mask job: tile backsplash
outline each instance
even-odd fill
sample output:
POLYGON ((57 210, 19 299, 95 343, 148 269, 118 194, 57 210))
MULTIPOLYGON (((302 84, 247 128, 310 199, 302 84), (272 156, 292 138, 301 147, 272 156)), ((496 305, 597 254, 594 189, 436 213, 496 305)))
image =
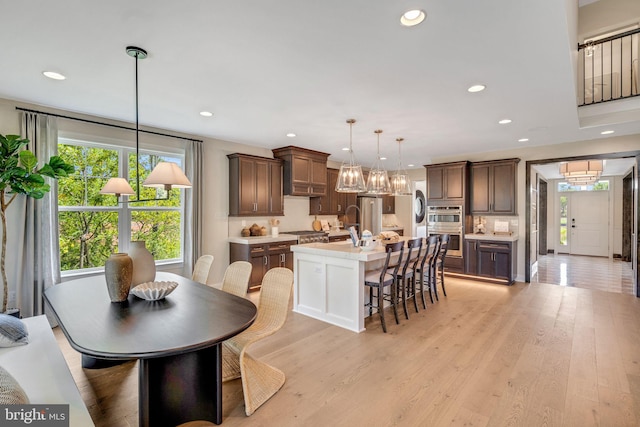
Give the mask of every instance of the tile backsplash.
POLYGON ((518 234, 519 227, 518 216, 473 216, 473 233, 483 232, 486 234, 492 234, 495 229, 495 225, 496 221, 501 222, 508 222, 509 226, 509 231, 513 234, 518 234))

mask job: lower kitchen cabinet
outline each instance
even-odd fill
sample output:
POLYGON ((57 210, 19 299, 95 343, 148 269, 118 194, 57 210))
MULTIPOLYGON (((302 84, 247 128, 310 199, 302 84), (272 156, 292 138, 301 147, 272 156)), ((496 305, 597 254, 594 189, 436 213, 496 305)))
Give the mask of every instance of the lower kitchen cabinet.
POLYGON ((269 269, 277 267, 284 267, 293 270, 293 254, 290 249, 291 245, 297 244, 297 240, 260 244, 230 243, 230 262, 241 261, 249 261, 252 265, 252 271, 248 287, 248 291, 259 290, 264 276, 269 269))
POLYGON ((517 247, 511 242, 469 239, 465 241, 465 273, 501 283, 512 284, 515 278, 516 258, 517 247))

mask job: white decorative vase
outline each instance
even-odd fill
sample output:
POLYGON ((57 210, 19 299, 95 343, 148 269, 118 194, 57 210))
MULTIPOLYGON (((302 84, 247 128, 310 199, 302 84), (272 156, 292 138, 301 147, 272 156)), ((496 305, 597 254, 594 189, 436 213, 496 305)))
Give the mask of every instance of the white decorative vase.
POLYGON ((133 272, 131 286, 135 286, 142 283, 154 281, 156 274, 156 268, 153 256, 146 248, 144 241, 130 241, 130 248, 128 254, 131 258, 133 262, 133 272))

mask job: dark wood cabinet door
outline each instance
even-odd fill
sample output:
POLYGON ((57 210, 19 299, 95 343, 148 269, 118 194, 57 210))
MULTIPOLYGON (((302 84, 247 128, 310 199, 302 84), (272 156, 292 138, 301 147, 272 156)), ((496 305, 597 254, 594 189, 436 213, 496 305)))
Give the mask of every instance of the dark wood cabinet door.
POLYGON ((490 190, 491 186, 490 179, 490 165, 486 164, 481 165, 472 165, 471 170, 471 211, 475 214, 485 214, 490 212, 490 190))
POLYGON ((239 215, 253 215, 256 211, 256 171, 254 159, 238 158, 239 166, 239 215))
POLYGON ((265 254, 260 255, 252 256, 249 260, 252 266, 252 270, 249 285, 249 289, 258 287, 261 285, 262 279, 267 270, 268 257, 265 254))
POLYGON ((270 204, 269 215, 284 215, 284 200, 283 193, 282 170, 282 165, 278 163, 272 162, 269 164, 270 170, 270 182, 269 180, 270 189, 269 193, 270 197, 270 204))
POLYGON ((293 270, 294 264, 294 256, 293 252, 287 252, 283 254, 284 262, 283 268, 284 267, 293 270))
POLYGON ((478 249, 477 264, 477 275, 482 277, 493 278, 494 276, 494 271, 493 250, 487 249, 481 247, 478 249))
POLYGON ((255 198, 256 208, 255 213, 260 214, 269 215, 271 202, 270 193, 270 169, 267 161, 255 160, 255 198))
POLYGON ((444 180, 444 167, 428 167, 427 170, 427 199, 430 201, 440 201, 445 199, 444 180))
POLYGON ((497 214, 512 215, 516 215, 516 193, 515 189, 516 175, 516 163, 512 162, 506 163, 496 163, 493 167, 493 183, 492 190, 493 194, 492 211, 497 214))
POLYGON ((465 194, 464 195, 465 188, 464 181, 465 171, 463 166, 452 166, 445 168, 445 198, 449 201, 457 201, 464 202, 465 194))
POLYGON ((477 250, 477 240, 466 240, 465 243, 464 261, 465 263, 465 273, 467 274, 476 275, 478 271, 477 262, 478 253, 477 250))
POLYGON ((496 251, 494 257, 494 277, 497 279, 511 281, 511 273, 512 269, 511 262, 511 256, 510 252, 506 251, 496 251))
POLYGON ((383 201, 383 214, 394 214, 395 212, 395 196, 391 195, 386 195, 382 197, 383 201))

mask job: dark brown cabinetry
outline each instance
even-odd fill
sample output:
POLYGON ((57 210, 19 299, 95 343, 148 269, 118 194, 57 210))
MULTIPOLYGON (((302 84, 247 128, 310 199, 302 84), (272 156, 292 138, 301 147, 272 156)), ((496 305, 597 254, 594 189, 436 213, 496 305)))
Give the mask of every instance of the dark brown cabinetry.
POLYGON ((355 205, 357 202, 357 194, 353 193, 341 193, 335 191, 335 187, 338 177, 339 170, 328 168, 327 171, 327 193, 325 196, 315 197, 311 197, 309 201, 309 211, 311 215, 344 215, 347 207, 350 205, 355 205))
POLYGON ((508 159, 504 160, 472 163, 471 168, 471 213, 478 215, 517 215, 517 194, 516 190, 517 166, 519 159, 508 159))
POLYGON ((468 179, 468 161, 431 165, 426 165, 427 179, 427 204, 431 206, 448 205, 455 204, 464 205, 466 200, 467 183, 468 179))
POLYGON ((351 239, 350 235, 346 234, 348 235, 341 235, 333 236, 329 236, 329 241, 330 243, 340 241, 344 241, 351 240, 351 239))
POLYGON ((262 279, 268 270, 277 267, 285 267, 293 270, 293 253, 290 248, 293 245, 298 244, 296 240, 263 244, 252 244, 230 243, 230 262, 241 261, 249 261, 252 265, 252 271, 250 280, 248 290, 258 290, 261 284, 262 279))
POLYGON ((383 205, 383 214, 395 214, 395 196, 391 195, 384 195, 383 197, 382 195, 383 205))
POLYGON ((283 189, 285 195, 302 196, 325 196, 327 191, 327 159, 329 154, 292 146, 272 150, 275 157, 284 160, 283 179, 283 189))
POLYGON ((465 241, 465 273, 501 283, 512 284, 515 276, 514 270, 516 259, 516 248, 512 242, 505 242, 473 239, 465 241))
POLYGON ((228 155, 229 161, 229 216, 253 216, 284 215, 282 184, 282 161, 277 159, 271 159, 235 153, 228 155))

